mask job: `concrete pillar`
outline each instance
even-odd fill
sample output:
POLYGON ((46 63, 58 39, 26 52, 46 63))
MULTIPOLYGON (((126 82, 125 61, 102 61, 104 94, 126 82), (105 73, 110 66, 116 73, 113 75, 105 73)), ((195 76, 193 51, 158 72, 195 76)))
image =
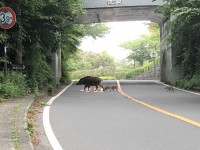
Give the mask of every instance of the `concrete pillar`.
POLYGON ((59 48, 58 51, 58 71, 57 82, 60 82, 60 79, 62 75, 62 74, 61 70, 62 72, 61 67, 61 48, 59 48))
POLYGON ((161 77, 160 77, 162 82, 164 82, 171 83, 172 81, 172 56, 171 41, 170 43, 168 36, 169 38, 170 28, 170 23, 169 21, 165 21, 161 26, 160 28, 160 32, 161 36, 160 35, 161 42, 160 61, 160 73, 161 77))
POLYGON ((170 38, 171 38, 169 35, 171 31, 170 26, 170 21, 168 20, 161 25, 160 31, 161 35, 160 37, 161 41, 161 48, 160 57, 161 57, 160 61, 161 71, 160 76, 161 74, 161 80, 162 82, 171 83, 175 82, 175 81, 181 77, 181 74, 180 65, 177 64, 176 55, 176 50, 172 48, 171 42, 170 38))
POLYGON ((55 79, 57 83, 59 83, 61 76, 61 49, 59 48, 53 55, 52 63, 52 67, 54 75, 54 79, 55 79))

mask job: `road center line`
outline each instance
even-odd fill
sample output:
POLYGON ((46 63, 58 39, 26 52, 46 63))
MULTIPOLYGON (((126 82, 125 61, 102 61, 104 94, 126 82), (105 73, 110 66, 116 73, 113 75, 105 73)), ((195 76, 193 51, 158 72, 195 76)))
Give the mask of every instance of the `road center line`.
POLYGON ((159 108, 149 104, 136 99, 130 96, 125 93, 124 93, 118 80, 117 79, 118 88, 118 92, 119 90, 120 94, 138 103, 154 110, 164 114, 180 120, 186 122, 195 126, 200 127, 200 123, 184 117, 170 112, 159 108))

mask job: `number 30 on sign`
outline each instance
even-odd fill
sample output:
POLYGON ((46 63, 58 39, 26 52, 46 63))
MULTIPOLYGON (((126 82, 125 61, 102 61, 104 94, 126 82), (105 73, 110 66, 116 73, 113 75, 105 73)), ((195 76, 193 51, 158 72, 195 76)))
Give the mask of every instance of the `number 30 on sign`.
POLYGON ((7 7, 1 7, 0 10, 0 20, 1 28, 6 29, 8 29, 14 26, 16 19, 16 15, 15 13, 11 8, 7 7))

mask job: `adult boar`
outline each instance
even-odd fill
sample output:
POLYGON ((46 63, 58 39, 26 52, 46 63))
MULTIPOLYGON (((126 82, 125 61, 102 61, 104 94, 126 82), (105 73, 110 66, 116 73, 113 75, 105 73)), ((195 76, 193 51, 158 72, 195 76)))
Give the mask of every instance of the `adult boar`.
POLYGON ((88 76, 86 76, 82 78, 77 82, 76 86, 77 85, 85 85, 84 89, 84 91, 87 87, 89 92, 90 85, 91 86, 95 86, 96 87, 95 92, 98 88, 98 86, 102 87, 103 88, 102 84, 101 83, 102 79, 98 77, 88 76))

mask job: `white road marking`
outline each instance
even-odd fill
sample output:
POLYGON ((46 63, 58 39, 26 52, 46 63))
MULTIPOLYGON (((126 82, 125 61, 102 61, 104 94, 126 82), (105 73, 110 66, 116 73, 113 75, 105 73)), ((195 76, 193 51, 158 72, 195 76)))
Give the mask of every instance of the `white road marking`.
POLYGON ((66 87, 59 93, 55 96, 50 99, 47 103, 47 106, 45 106, 43 114, 43 124, 45 132, 49 141, 51 145, 54 150, 63 150, 63 149, 57 139, 51 127, 49 118, 50 106, 56 98, 57 98, 69 88, 73 83, 72 81, 67 87, 66 87))
MULTIPOLYGON (((173 86, 173 88, 184 92, 190 93, 195 95, 199 95, 200 97, 200 93, 198 92, 189 91, 187 90, 176 87, 173 86)), ((161 82, 157 82, 155 83, 161 84, 166 86, 169 85, 161 82)))
MULTIPOLYGON (((157 107, 144 102, 140 100, 134 98, 128 95, 122 90, 119 80, 117 80, 118 88, 118 90, 121 94, 122 95, 136 102, 149 108, 164 114, 172 117, 183 121, 198 127, 200 127, 200 122, 195 121, 188 118, 186 118, 184 117, 173 113, 157 107)), ((193 91, 192 94, 194 94, 193 91)), ((190 91, 189 93, 191 93, 190 91)))

